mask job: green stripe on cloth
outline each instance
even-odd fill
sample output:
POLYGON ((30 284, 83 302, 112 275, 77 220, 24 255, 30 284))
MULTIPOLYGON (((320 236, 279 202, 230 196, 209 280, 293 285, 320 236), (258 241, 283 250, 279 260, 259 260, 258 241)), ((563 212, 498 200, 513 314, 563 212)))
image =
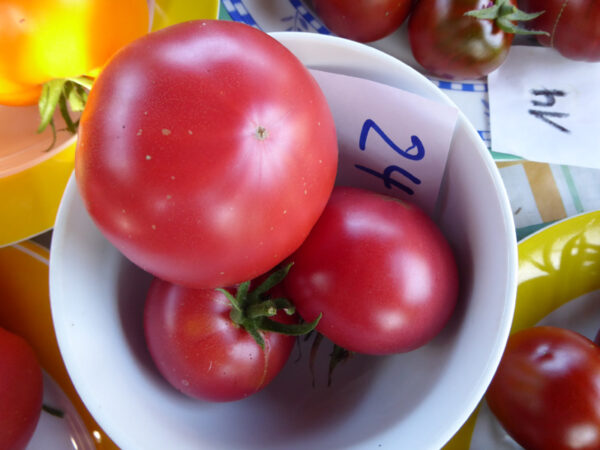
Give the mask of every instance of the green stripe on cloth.
POLYGON ((576 208, 577 213, 583 213, 584 209, 576 187, 574 183, 573 177, 568 166, 562 164, 561 168, 570 193, 572 197, 574 204, 575 210, 576 208))

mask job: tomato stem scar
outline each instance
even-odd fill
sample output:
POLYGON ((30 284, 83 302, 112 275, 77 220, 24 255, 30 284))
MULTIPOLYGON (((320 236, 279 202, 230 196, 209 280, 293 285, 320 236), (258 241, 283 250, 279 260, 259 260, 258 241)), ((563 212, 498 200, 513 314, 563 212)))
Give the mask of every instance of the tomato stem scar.
POLYGON ((269 134, 266 128, 262 127, 263 126, 258 126, 258 128, 256 130, 255 135, 258 140, 265 140, 268 138, 269 134))

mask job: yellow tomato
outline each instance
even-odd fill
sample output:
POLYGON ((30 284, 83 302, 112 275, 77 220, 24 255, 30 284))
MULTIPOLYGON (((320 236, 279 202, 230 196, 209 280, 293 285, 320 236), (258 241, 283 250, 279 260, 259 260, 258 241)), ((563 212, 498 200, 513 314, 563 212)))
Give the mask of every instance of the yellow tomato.
POLYGON ((117 50, 129 42, 148 32, 149 16, 147 0, 0 0, 0 104, 11 105, 27 105, 37 103, 43 84, 51 80, 77 77, 98 71, 117 50))

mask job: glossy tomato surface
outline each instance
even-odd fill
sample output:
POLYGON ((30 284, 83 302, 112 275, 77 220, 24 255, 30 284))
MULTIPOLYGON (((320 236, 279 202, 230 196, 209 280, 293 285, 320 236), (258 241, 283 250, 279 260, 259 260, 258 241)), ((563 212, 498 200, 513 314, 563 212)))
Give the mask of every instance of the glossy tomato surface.
POLYGON ((20 450, 25 449, 35 430, 41 413, 43 394, 43 380, 42 371, 32 347, 22 338, 0 327, 0 448, 8 450, 20 450))
POLYGON ((521 0, 524 9, 531 12, 544 11, 544 13, 529 23, 528 28, 545 31, 549 34, 538 36, 538 40, 542 45, 555 48, 564 56, 570 59, 585 61, 600 61, 600 2, 596 0, 521 0))
POLYGON ((314 320, 320 312, 323 316, 316 329, 336 344, 348 350, 369 354, 386 354, 409 351, 425 344, 439 332, 451 316, 457 300, 458 272, 451 248, 436 224, 419 208, 394 198, 361 189, 346 187, 336 187, 324 212, 305 242, 290 259, 294 264, 284 282, 285 290, 300 315, 306 320, 314 320))
POLYGON ((600 350, 592 341, 570 330, 547 326, 540 326, 522 330, 510 336, 503 357, 486 395, 488 405, 508 433, 521 445, 529 450, 544 449, 600 449, 600 350))
POLYGON ((313 5, 317 14, 328 28, 339 36, 361 42, 369 42, 381 39, 397 30, 407 18, 410 10, 412 0, 313 0, 313 5))
MULTIPOLYGON (((172 386, 188 396, 199 399, 218 402, 241 400, 265 388, 281 370, 287 361, 295 342, 294 337, 271 332, 261 332, 264 339, 264 348, 260 347, 250 334, 230 319, 231 304, 223 293, 215 289, 191 289, 169 283, 155 278, 150 286, 145 307, 144 319, 146 340, 149 351, 159 371, 172 386)), ((290 323, 292 319, 281 312, 277 320, 290 323)))
MULTIPOLYGON (((414 6, 408 23, 410 47, 417 62, 430 73, 442 78, 453 79, 475 79, 485 76, 497 68, 506 59, 514 35, 503 31, 492 20, 480 19, 464 15, 466 12, 491 6, 489 0, 419 0, 414 6)), ((511 0, 512 5, 517 3, 511 0)))
POLYGON ((184 22, 147 35, 117 53, 94 84, 81 120, 75 164, 76 179, 85 206, 102 233, 133 263, 164 280, 198 288, 227 286, 255 278, 278 264, 300 245, 326 205, 336 175, 338 151, 334 122, 325 97, 311 74, 289 50, 266 33, 239 22, 208 20, 184 22))
POLYGON ((146 33, 150 24, 147 0, 27 0, 0 0, 0 104, 11 105, 37 104, 41 90, 41 85, 53 79, 82 76, 101 68, 119 48, 146 33))

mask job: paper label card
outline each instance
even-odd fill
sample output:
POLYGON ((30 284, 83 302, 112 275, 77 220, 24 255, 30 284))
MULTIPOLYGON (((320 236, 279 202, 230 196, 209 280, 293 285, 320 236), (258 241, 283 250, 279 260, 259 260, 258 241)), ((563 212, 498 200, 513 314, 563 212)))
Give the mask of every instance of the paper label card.
POLYGON ((315 70, 310 70, 326 97, 334 118, 339 143, 340 159, 336 184, 354 186, 401 198, 418 205, 431 216, 433 215, 458 115, 457 108, 443 103, 439 103, 391 86, 361 78, 315 70))
POLYGON ((513 46, 505 62, 495 71, 488 75, 492 150, 497 152, 508 153, 533 161, 596 168, 600 168, 600 63, 580 62, 567 59, 551 48, 530 46, 513 46))

